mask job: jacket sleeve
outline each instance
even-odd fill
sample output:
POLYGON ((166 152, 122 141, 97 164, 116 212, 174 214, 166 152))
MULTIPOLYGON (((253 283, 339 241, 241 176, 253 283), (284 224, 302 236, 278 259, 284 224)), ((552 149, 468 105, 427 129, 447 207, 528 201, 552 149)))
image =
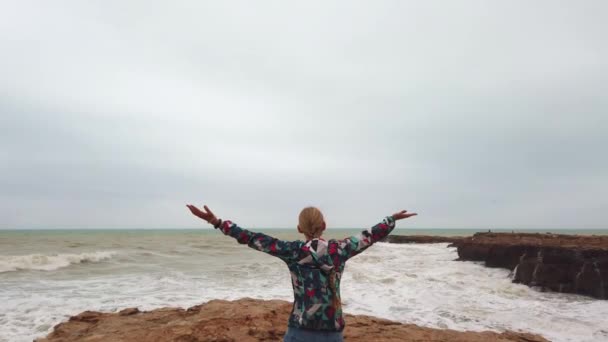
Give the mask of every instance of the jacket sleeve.
POLYGON ((299 241, 283 241, 262 233, 256 233, 240 227, 231 221, 227 220, 222 223, 219 228, 225 235, 235 238, 239 244, 247 244, 249 247, 269 254, 278 257, 286 262, 297 258, 297 255, 299 251, 299 241))
POLYGON ((362 252, 376 242, 381 240, 390 234, 395 227, 395 219, 391 216, 387 216, 382 221, 370 228, 362 231, 361 233, 339 241, 339 247, 341 256, 346 260, 362 252))

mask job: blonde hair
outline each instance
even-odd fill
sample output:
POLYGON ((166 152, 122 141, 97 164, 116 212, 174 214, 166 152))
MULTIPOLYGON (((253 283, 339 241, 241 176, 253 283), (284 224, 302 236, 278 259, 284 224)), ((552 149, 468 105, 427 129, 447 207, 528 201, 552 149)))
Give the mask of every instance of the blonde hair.
POLYGON ((323 227, 324 219, 323 215, 320 210, 314 207, 306 207, 300 212, 299 219, 299 227, 302 233, 311 238, 318 238, 322 235, 323 231, 323 227))

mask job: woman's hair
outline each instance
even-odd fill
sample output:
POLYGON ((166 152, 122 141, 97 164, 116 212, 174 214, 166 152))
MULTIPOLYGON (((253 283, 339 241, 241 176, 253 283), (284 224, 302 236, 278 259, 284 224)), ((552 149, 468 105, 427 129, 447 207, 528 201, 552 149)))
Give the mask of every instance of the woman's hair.
POLYGON ((299 216, 299 225, 301 232, 305 234, 308 237, 314 238, 318 238, 322 235, 323 231, 323 227, 324 221, 323 215, 320 210, 314 207, 305 207, 301 212, 299 216))

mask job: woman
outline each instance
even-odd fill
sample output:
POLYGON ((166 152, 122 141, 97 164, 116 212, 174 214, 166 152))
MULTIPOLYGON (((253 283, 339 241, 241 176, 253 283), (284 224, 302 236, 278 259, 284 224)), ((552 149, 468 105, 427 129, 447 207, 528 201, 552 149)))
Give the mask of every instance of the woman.
POLYGON ((242 244, 277 257, 284 261, 290 270, 294 295, 294 303, 288 323, 288 329, 283 341, 327 341, 335 342, 342 341, 342 334, 345 324, 342 314, 340 292, 340 279, 347 260, 363 251, 376 242, 384 238, 394 229, 396 221, 417 215, 415 213, 408 213, 404 210, 387 217, 370 229, 362 231, 359 235, 340 240, 323 240, 322 233, 327 228, 322 214, 317 208, 309 207, 302 210, 299 216, 298 231, 305 235, 306 241, 283 241, 261 233, 255 233, 242 228, 229 220, 223 221, 215 216, 205 204, 203 211, 192 205, 186 205, 193 214, 220 229, 224 234, 232 237, 242 244))

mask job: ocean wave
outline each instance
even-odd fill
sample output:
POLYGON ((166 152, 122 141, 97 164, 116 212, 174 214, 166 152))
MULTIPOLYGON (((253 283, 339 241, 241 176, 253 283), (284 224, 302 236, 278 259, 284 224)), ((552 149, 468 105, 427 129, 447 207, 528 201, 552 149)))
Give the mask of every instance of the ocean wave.
POLYGON ((24 270, 28 270, 51 271, 70 266, 70 265, 90 262, 94 263, 103 261, 111 258, 119 253, 112 251, 97 251, 86 253, 74 254, 64 253, 47 255, 41 254, 17 255, 0 255, 0 273, 24 270))

